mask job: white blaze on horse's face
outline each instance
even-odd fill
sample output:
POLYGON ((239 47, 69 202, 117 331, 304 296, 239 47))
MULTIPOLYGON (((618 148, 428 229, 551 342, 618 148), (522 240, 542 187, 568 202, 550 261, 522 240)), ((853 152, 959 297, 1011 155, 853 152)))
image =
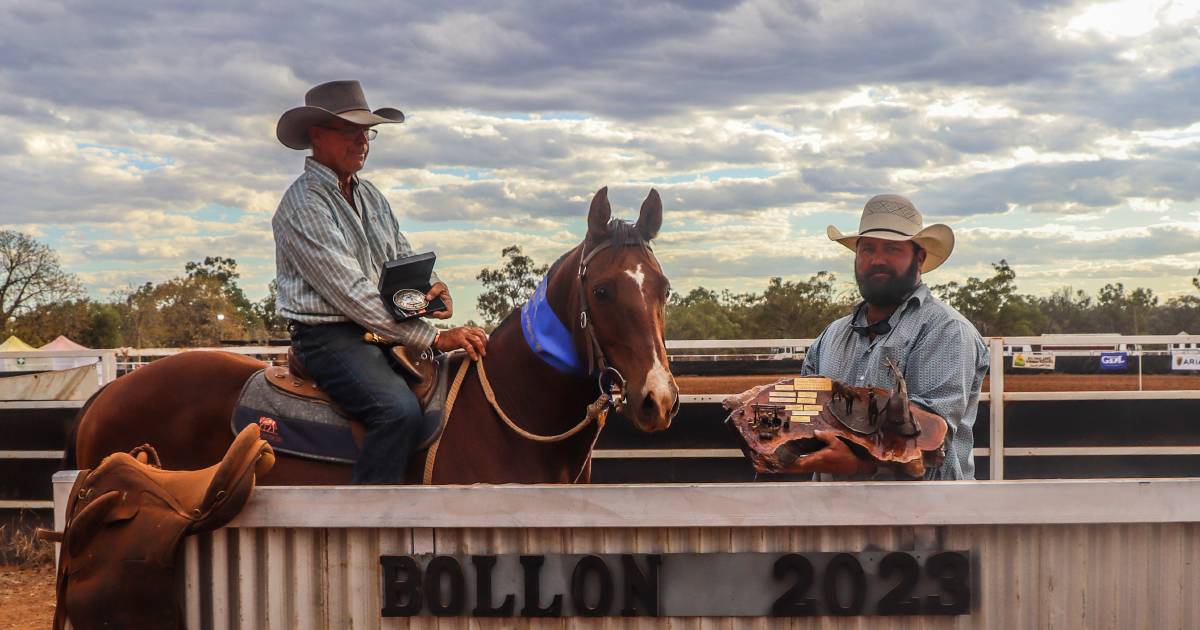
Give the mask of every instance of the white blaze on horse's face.
POLYGON ((643 285, 646 277, 641 263, 637 263, 636 269, 629 269, 625 270, 625 274, 632 278, 643 298, 644 303, 646 298, 643 285))

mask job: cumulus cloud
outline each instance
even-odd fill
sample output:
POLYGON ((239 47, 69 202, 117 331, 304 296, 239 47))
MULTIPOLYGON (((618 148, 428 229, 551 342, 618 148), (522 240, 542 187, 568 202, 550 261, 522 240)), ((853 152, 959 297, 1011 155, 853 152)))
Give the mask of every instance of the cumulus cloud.
POLYGON ((908 193, 931 219, 950 222, 960 231, 959 251, 939 273, 948 279, 989 272, 988 263, 1006 256, 1031 288, 1120 277, 1170 293, 1188 290, 1183 269, 1200 267, 1196 165, 1200 152, 1200 12, 1172 0, 1094 3, 1078 1, 849 3, 715 0, 707 2, 586 3, 354 3, 336 7, 304 2, 254 4, 43 2, 0 6, 0 188, 0 224, 46 239, 98 296, 123 285, 178 275, 186 261, 216 254, 238 258, 249 295, 261 296, 274 271, 269 219, 280 195, 301 169, 303 156, 274 141, 274 121, 316 82, 349 77, 362 79, 371 105, 401 107, 409 122, 382 128, 364 174, 384 190, 414 243, 440 251, 443 273, 473 295, 475 269, 499 263, 499 249, 516 242, 543 262, 579 241, 590 194, 605 184, 624 215, 633 214, 650 186, 660 190, 668 213, 658 253, 678 289, 701 284, 749 291, 773 275, 802 277, 822 269, 849 271, 844 254, 822 237, 828 221, 852 231, 865 198, 884 191, 908 193))

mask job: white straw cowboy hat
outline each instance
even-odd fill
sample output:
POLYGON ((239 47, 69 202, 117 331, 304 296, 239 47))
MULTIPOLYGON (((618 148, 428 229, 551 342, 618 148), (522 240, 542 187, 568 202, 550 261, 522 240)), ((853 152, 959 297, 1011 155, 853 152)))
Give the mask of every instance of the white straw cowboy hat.
POLYGON ((363 91, 358 81, 344 80, 324 83, 311 88, 305 95, 305 106, 290 109, 280 117, 276 128, 277 137, 285 146, 295 149, 308 149, 312 145, 307 133, 310 127, 336 119, 357 125, 370 126, 378 124, 404 122, 404 115, 400 110, 392 108, 382 108, 372 112, 367 105, 363 91))
POLYGON ((951 228, 943 224, 934 224, 924 228, 922 215, 911 201, 899 195, 883 194, 871 198, 864 207, 857 234, 844 234, 831 225, 826 229, 829 239, 840 243, 852 251, 856 251, 856 243, 861 236, 897 241, 913 241, 926 251, 926 259, 920 270, 924 273, 935 269, 948 259, 954 247, 954 236, 951 228))

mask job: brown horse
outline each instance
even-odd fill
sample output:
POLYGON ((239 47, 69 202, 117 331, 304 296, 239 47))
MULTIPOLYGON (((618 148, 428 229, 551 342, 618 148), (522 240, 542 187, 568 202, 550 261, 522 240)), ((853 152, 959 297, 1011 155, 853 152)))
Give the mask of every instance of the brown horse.
MULTIPOLYGON (((678 407, 678 390, 668 367, 663 332, 668 282, 648 245, 662 225, 662 205, 654 189, 643 203, 636 225, 613 219, 605 187, 591 200, 586 239, 554 263, 547 276, 545 298, 580 357, 596 357, 591 369, 564 372, 539 357, 524 339, 520 309, 505 319, 490 337, 483 362, 499 408, 520 428, 535 435, 556 435, 579 423, 598 394, 598 381, 624 380, 625 413, 641 431, 665 430, 678 407)), ((243 383, 265 364, 253 359, 224 352, 194 351, 163 358, 116 380, 97 393, 80 412, 74 443, 74 465, 79 468, 93 468, 105 455, 152 443, 165 466, 176 469, 196 469, 217 463, 233 440, 229 421, 243 383)), ((594 424, 560 442, 533 442, 502 423, 481 387, 476 364, 467 373, 438 448, 433 483, 532 483, 586 481, 590 473, 589 456, 599 428, 594 424)), ((352 467, 279 454, 275 468, 260 482, 275 485, 348 484, 352 467)), ((410 482, 420 480, 425 456, 418 452, 409 471, 410 482)))

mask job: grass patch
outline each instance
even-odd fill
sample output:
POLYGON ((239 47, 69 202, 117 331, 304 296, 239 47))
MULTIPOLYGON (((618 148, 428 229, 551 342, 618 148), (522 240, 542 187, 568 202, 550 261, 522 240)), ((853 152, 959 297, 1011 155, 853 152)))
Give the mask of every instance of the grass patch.
POLYGON ((35 531, 41 522, 29 512, 22 512, 14 519, 0 525, 0 564, 7 564, 29 569, 46 566, 54 566, 54 544, 36 538, 35 531))

